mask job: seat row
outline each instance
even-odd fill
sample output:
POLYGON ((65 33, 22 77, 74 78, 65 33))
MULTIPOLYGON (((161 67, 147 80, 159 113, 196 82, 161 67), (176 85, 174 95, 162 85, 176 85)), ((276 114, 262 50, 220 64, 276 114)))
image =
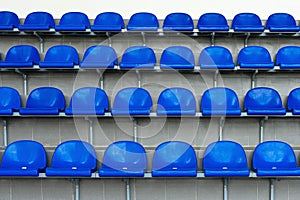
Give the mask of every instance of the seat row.
MULTIPOLYGON (((57 115, 62 114, 71 115, 114 115, 112 116, 124 115, 139 116, 137 115, 147 116, 151 115, 151 111, 153 106, 152 99, 149 92, 146 89, 133 87, 125 88, 121 89, 115 96, 113 104, 109 114, 109 100, 107 95, 104 90, 94 87, 85 87, 77 89, 73 94, 68 108, 65 104, 65 97, 60 89, 53 87, 42 87, 32 90, 27 99, 26 106, 21 108, 21 101, 19 93, 13 88, 7 87, 0 87, 0 115, 15 115, 16 113, 22 115, 57 115)), ((249 90, 245 95, 244 104, 244 111, 249 115, 285 115, 288 110, 294 115, 300 115, 300 88, 293 89, 288 96, 287 107, 283 107, 282 101, 280 95, 275 89, 266 87, 258 87, 249 90)), ((202 116, 239 116, 242 114, 237 94, 232 89, 223 87, 209 88, 203 93, 199 105, 202 116)), ((196 100, 192 92, 185 88, 175 87, 163 90, 160 94, 157 103, 156 115, 180 116, 182 115, 197 116, 196 109, 196 100)))
MULTIPOLYGON (((55 24, 55 20, 51 14, 46 12, 33 12, 27 15, 24 21, 24 24, 20 24, 20 21, 18 17, 15 13, 8 11, 2 11, 0 14, 0 30, 14 30, 15 28, 22 31, 48 31, 51 29, 55 29, 55 31, 86 31, 87 29, 91 29, 91 31, 122 31, 125 27, 123 18, 119 13, 111 12, 104 12, 97 15, 92 26, 87 15, 81 12, 69 12, 62 15, 58 24, 55 24)), ((269 16, 264 26, 259 16, 253 13, 240 13, 234 16, 231 27, 234 31, 253 32, 263 32, 266 28, 271 32, 298 32, 299 28, 293 16, 287 13, 275 13, 269 16)), ((141 12, 140 13, 136 13, 131 16, 126 27, 127 30, 150 31, 157 31, 160 27, 158 19, 153 13, 141 12)), ((194 31, 194 22, 190 15, 186 13, 179 12, 177 13, 171 13, 166 16, 163 22, 162 29, 166 31, 172 30, 177 31, 194 31)), ((212 32, 219 31, 229 31, 230 28, 226 19, 221 13, 204 13, 198 20, 197 27, 199 31, 208 31, 212 32)))
MULTIPOLYGON (((51 166, 47 167, 47 161, 46 152, 42 144, 31 140, 21 140, 12 143, 7 146, 2 157, 2 162, 0 166, 0 176, 40 176, 40 173, 45 173, 45 176, 58 176, 91 177, 93 172, 97 171, 97 163, 96 152, 93 146, 87 142, 76 140, 66 141, 58 145, 54 151, 51 162, 51 166)), ((144 177, 147 166, 147 158, 145 149, 141 144, 131 141, 118 141, 109 145, 105 151, 102 161, 102 166, 98 170, 99 177, 144 177)), ((157 146, 154 152, 151 175, 153 177, 196 177, 198 172, 197 157, 194 149, 190 144, 180 141, 167 141, 157 146)), ((220 141, 209 144, 204 152, 202 169, 205 177, 228 177, 249 176, 250 172, 245 151, 241 145, 232 141, 220 141)), ((300 176, 300 167, 298 167, 294 151, 290 145, 281 141, 268 141, 258 144, 253 152, 252 161, 252 168, 257 176, 300 176)))
MULTIPOLYGON (((57 45, 49 48, 43 61, 40 60, 40 55, 38 51, 35 47, 28 45, 17 45, 10 48, 5 56, 5 60, 0 62, 0 68, 33 68, 36 64, 40 68, 74 68, 77 64, 81 68, 118 68, 122 69, 135 68, 156 68, 157 59, 153 49, 146 46, 133 46, 129 47, 125 50, 119 64, 116 51, 112 47, 104 45, 98 45, 89 47, 85 52, 82 61, 79 61, 79 56, 77 51, 74 47, 67 45, 57 45)), ((240 50, 237 60, 237 64, 238 68, 271 69, 277 64, 281 69, 289 68, 290 69, 300 68, 300 46, 286 46, 279 49, 276 56, 276 63, 273 62, 269 52, 266 48, 259 46, 247 46, 240 50)), ((163 50, 160 60, 160 69, 170 68, 177 69, 188 69, 192 70, 196 68, 194 54, 190 48, 183 46, 172 46, 163 50)), ((210 46, 202 49, 199 58, 199 65, 200 69, 232 69, 236 68, 232 55, 228 49, 221 46, 210 46)))

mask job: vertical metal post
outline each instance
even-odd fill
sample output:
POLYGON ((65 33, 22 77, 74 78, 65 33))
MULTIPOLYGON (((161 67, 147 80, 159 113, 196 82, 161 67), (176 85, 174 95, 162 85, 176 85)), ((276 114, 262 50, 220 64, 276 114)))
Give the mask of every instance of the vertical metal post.
POLYGON ((8 140, 7 127, 7 120, 5 119, 2 120, 3 130, 3 144, 5 148, 8 144, 8 140))
POLYGON ((75 180, 75 200, 80 200, 80 180, 81 179, 77 178, 75 180))
POLYGON ((141 88, 141 76, 139 70, 136 70, 136 73, 138 81, 138 87, 141 88))
POLYGON ((88 139, 90 144, 92 144, 93 146, 94 141, 93 126, 93 119, 92 121, 89 117, 85 117, 85 120, 89 122, 89 139, 88 139))
POLYGON ((211 35, 211 46, 215 46, 215 32, 212 32, 211 35))
POLYGON ((40 52, 43 53, 44 53, 44 39, 36 32, 34 32, 34 35, 39 39, 40 45, 40 52))
POLYGON ((126 190, 126 200, 130 200, 131 199, 131 195, 129 194, 131 194, 130 183, 130 179, 124 179, 126 190))
POLYGON ((224 126, 225 118, 226 117, 222 116, 219 121, 219 141, 222 141, 223 139, 223 130, 224 126))
POLYGON ((104 89, 104 80, 103 73, 105 72, 99 69, 96 69, 96 72, 99 74, 100 78, 99 76, 99 80, 98 84, 101 89, 104 89))
POLYGON ((217 87, 218 85, 218 80, 219 70, 216 70, 214 75, 213 82, 213 87, 217 87))
POLYGON ((111 48, 112 45, 112 42, 109 32, 106 32, 106 35, 108 40, 108 44, 111 48))
POLYGON ((141 32, 143 44, 143 46, 146 46, 146 43, 145 32, 141 32))
POLYGON ((248 42, 250 37, 250 32, 246 33, 246 35, 244 43, 244 47, 247 47, 248 46, 248 42))
POLYGON ((138 142, 138 132, 137 121, 134 117, 132 120, 133 120, 133 138, 134 142, 138 142))
POLYGON ((255 88, 256 86, 256 75, 258 74, 258 70, 254 70, 256 71, 252 74, 251 79, 251 89, 255 88))
POLYGON ((25 96, 28 95, 28 83, 27 78, 28 78, 26 74, 22 74, 23 78, 23 92, 25 96))
POLYGON ((275 194, 274 179, 271 178, 270 181, 270 200, 274 200, 275 194))
POLYGON ((260 129, 259 133, 260 131, 259 139, 260 137, 259 142, 260 143, 262 143, 264 140, 264 126, 265 122, 267 119, 267 117, 266 117, 262 119, 261 119, 259 123, 260 127, 259 129, 260 129))
POLYGON ((223 181, 223 200, 227 200, 228 198, 228 178, 224 178, 223 181))

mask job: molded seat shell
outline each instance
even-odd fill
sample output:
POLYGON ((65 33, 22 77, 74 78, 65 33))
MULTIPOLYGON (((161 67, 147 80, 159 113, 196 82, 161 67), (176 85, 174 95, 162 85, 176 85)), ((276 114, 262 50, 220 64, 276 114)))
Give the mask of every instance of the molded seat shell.
POLYGON ((296 88, 294 89, 289 93, 287 103, 287 109, 288 111, 292 111, 293 115, 300 115, 300 88, 296 88))
POLYGON ((274 13, 269 16, 266 23, 266 28, 270 30, 270 32, 298 32, 299 30, 299 26, 296 25, 296 21, 293 16, 287 13, 274 13))
POLYGON ((198 21, 198 22, 197 26, 199 31, 227 31, 229 30, 229 26, 226 19, 222 14, 218 13, 206 13, 202 15, 201 15, 198 21))
POLYGON ((14 12, 8 11, 1 11, 0 14, 0 30, 8 30, 12 31, 13 29, 18 27, 20 22, 18 16, 14 12))
POLYGON ((286 69, 300 68, 300 47, 298 46, 286 46, 279 49, 276 56, 276 65, 280 66, 281 70, 282 69, 288 68, 286 69))
POLYGON ((240 13, 236 15, 235 15, 232 21, 232 28, 235 30, 233 31, 250 32, 263 32, 264 30, 265 29, 259 16, 253 13, 240 13))
POLYGON ((63 15, 60 20, 58 25, 55 26, 55 30, 58 31, 85 31, 90 28, 90 22, 87 15, 83 13, 79 12, 70 12, 63 14, 63 15))
POLYGON ((240 67, 241 68, 274 68, 274 64, 272 61, 272 60, 271 56, 269 52, 266 48, 259 46, 247 46, 240 50, 240 51, 238 55, 238 64, 240 67))
POLYGON ((127 28, 127 30, 134 31, 134 30, 139 31, 157 31, 157 30, 159 26, 158 20, 156 16, 154 14, 145 12, 139 12, 141 13, 136 13, 131 16, 128 23, 127 28))
POLYGON ((168 31, 168 30, 179 31, 193 31, 194 27, 194 24, 192 19, 191 16, 186 13, 169 13, 165 18, 163 24, 163 30, 168 31))
POLYGON ((19 110, 21 106, 21 98, 19 93, 16 89, 9 87, 0 87, 0 115, 13 115, 13 112, 18 111, 20 111, 19 110))
POLYGON ((163 51, 163 52, 161 56, 160 63, 160 67, 163 68, 185 69, 194 69, 195 61, 193 53, 189 48, 182 46, 172 46, 167 48, 163 51))
POLYGON ((199 60, 199 64, 201 69, 234 69, 235 65, 233 61, 233 60, 232 56, 230 52, 227 48, 219 46, 211 46, 203 49, 200 54, 199 60))
POLYGON ((122 17, 119 13, 111 12, 104 12, 97 15, 94 21, 94 23, 91 27, 91 30, 94 31, 114 31, 118 32, 124 29, 124 21, 122 17))
POLYGON ((50 29, 55 27, 55 24, 53 16, 50 13, 46 12, 33 12, 29 14, 28 14, 25 19, 24 24, 21 24, 18 26, 19 30, 28 31, 45 30, 49 31, 50 29))

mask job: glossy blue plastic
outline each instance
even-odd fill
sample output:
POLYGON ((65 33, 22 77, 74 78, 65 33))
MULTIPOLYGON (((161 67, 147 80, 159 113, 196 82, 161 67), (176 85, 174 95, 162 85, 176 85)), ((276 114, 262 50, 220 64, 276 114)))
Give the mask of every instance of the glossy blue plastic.
POLYGON ((156 63, 156 57, 154 52, 153 49, 150 48, 145 46, 132 46, 128 48, 127 48, 123 54, 122 59, 120 63, 120 68, 154 68, 154 67, 156 63))
POLYGON ((155 149, 152 165, 152 176, 155 177, 195 177, 197 174, 197 160, 195 152, 192 146, 184 142, 178 141, 169 141, 161 144, 155 149))
POLYGON ((202 115, 205 116, 216 116, 235 115, 240 115, 241 113, 240 105, 239 104, 239 100, 236 94, 232 89, 221 87, 215 87, 217 88, 212 88, 208 89, 203 93, 200 105, 200 110, 202 111, 202 115))
POLYGON ((169 13, 165 18, 163 24, 163 30, 184 31, 193 31, 194 27, 194 24, 192 19, 191 16, 186 13, 169 13))
POLYGON ((33 12, 29 14, 25 17, 24 24, 21 24, 18 26, 19 30, 29 31, 44 30, 50 30, 50 29, 55 27, 55 24, 53 16, 50 13, 46 12, 33 12))
POLYGON ((32 90, 27 99, 26 106, 25 108, 21 108, 19 112, 20 112, 21 115, 58 115, 59 113, 64 111, 65 107, 65 100, 64 95, 61 90, 58 89, 53 87, 42 87, 32 90))
POLYGON ((20 22, 18 17, 14 12, 8 11, 1 11, 0 14, 0 30, 14 30, 12 29, 17 28, 20 22))
POLYGON ((60 20, 58 25, 55 26, 55 30, 58 31, 86 31, 86 29, 90 28, 90 22, 87 15, 83 13, 79 12, 70 12, 63 14, 63 15, 60 20))
POLYGON ((154 14, 145 12, 139 12, 141 13, 136 13, 131 16, 128 23, 127 28, 127 30, 130 30, 135 31, 133 30, 140 31, 155 31, 158 29, 159 25, 157 17, 154 14))
POLYGON ((294 89, 289 93, 287 103, 287 109, 288 111, 292 111, 293 115, 300 115, 300 88, 296 88, 294 89))
POLYGON ((51 166, 46 169, 46 176, 66 176, 85 177, 89 177, 92 173, 96 171, 96 153, 94 147, 90 144, 84 141, 76 140, 69 140, 71 141, 66 141, 58 145, 55 150, 52 159, 51 166))
POLYGON ((259 16, 253 13, 240 13, 236 15, 235 15, 232 21, 232 28, 235 30, 233 31, 250 32, 263 32, 264 30, 265 29, 259 16))
POLYGON ((227 48, 219 46, 211 46, 203 49, 200 54, 199 60, 199 64, 201 69, 233 69, 235 66, 232 56, 230 52, 227 48))
POLYGON ((35 141, 29 140, 21 140, 10 143, 5 150, 2 158, 2 162, 0 168, 0 176, 39 176, 39 173, 44 172, 46 165, 47 161, 46 156, 46 152, 42 144, 35 141))
POLYGON ((111 110, 112 115, 149 115, 152 107, 152 99, 148 91, 142 88, 130 87, 129 88, 125 88, 120 90, 116 95, 114 101, 113 107, 111 110))
POLYGON ((226 19, 222 14, 218 13, 206 13, 202 15, 201 15, 198 21, 198 22, 197 26, 199 31, 213 31, 211 32, 220 31, 227 31, 229 30, 229 26, 226 19))
POLYGON ((254 172, 256 172, 257 176, 271 176, 275 177, 278 176, 300 176, 300 168, 298 167, 296 157, 294 151, 290 145, 284 142, 280 141, 267 141, 262 143, 261 143, 255 148, 252 159, 252 167, 254 172))
POLYGON ((20 109, 21 105, 21 98, 19 93, 16 89, 9 87, 0 87, 0 115, 12 115, 14 111, 18 111, 20 109))
POLYGON ((144 147, 140 144, 135 142, 129 141, 119 141, 113 143, 107 147, 106 151, 105 151, 102 163, 102 167, 99 169, 99 173, 100 177, 144 177, 144 172, 147 166, 147 162, 146 153, 144 147))
POLYGON ((104 12, 97 15, 94 21, 94 23, 91 27, 91 30, 94 31, 116 31, 118 32, 124 29, 124 21, 122 17, 119 13, 111 12, 104 12))
POLYGON ((274 13, 269 16, 266 23, 266 28, 270 30, 270 32, 298 32, 299 30, 299 26, 297 26, 296 21, 293 16, 287 13, 274 13))
POLYGON ((300 46, 286 46, 279 49, 276 56, 276 65, 280 66, 281 70, 282 69, 288 68, 286 69, 300 68, 300 46))
POLYGON ((247 93, 245 97, 244 104, 244 109, 247 113, 249 115, 285 115, 286 113, 286 109, 282 106, 282 102, 281 98, 279 94, 275 89, 266 87, 258 87, 256 88, 250 89, 247 93))
POLYGON ((266 48, 259 46, 247 46, 240 50, 239 54, 238 55, 238 64, 240 67, 241 68, 274 68, 274 62, 272 62, 272 60, 271 56, 269 52, 266 48))
POLYGON ((173 87, 175 88, 168 88, 162 91, 159 96, 158 98, 157 115, 195 115, 196 113, 196 101, 194 96, 192 92, 189 90, 185 88, 173 87))
POLYGON ((162 53, 160 61, 160 67, 163 68, 185 69, 194 69, 195 61, 193 52, 188 47, 180 46, 173 46, 166 48, 162 53))

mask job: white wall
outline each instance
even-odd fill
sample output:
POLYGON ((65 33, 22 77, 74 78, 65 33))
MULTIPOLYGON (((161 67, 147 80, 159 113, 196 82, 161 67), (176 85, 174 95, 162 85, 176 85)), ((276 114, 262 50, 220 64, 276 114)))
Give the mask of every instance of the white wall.
POLYGON ((228 0, 224 1, 220 0, 97 0, 28 0, 24 1, 16 0, 1 0, 1 10, 7 10, 15 12, 19 17, 24 18, 29 13, 37 10, 50 12, 55 18, 60 18, 63 13, 70 11, 81 11, 87 14, 93 20, 97 14, 106 11, 112 11, 119 12, 127 20, 133 13, 138 12, 145 11, 154 13, 159 19, 163 19, 168 14, 172 12, 185 12, 191 15, 194 19, 198 19, 201 14, 208 12, 220 12, 228 19, 232 19, 235 14, 242 12, 253 12, 259 15, 262 19, 266 19, 271 14, 277 12, 286 12, 292 14, 296 19, 300 19, 300 1, 296 0, 277 0, 273 1, 267 0, 228 0))

